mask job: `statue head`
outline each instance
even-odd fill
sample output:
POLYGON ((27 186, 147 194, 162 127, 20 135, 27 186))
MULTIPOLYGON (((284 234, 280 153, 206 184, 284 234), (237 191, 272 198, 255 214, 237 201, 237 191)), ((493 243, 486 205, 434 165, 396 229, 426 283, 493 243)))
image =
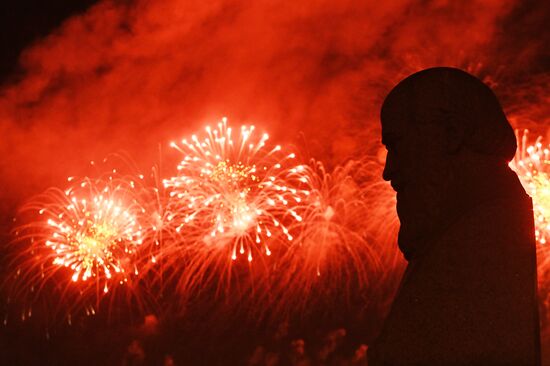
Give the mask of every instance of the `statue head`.
POLYGON ((516 141, 514 133, 495 95, 490 88, 477 78, 459 69, 438 67, 421 71, 406 78, 393 88, 384 101, 381 112, 382 132, 382 143, 387 147, 387 155, 383 178, 390 182, 397 195, 397 211, 401 224, 399 235, 399 244, 406 257, 408 248, 415 242, 429 239, 449 216, 450 201, 468 192, 459 191, 473 181, 477 171, 489 171, 494 167, 505 168, 516 152, 516 141))

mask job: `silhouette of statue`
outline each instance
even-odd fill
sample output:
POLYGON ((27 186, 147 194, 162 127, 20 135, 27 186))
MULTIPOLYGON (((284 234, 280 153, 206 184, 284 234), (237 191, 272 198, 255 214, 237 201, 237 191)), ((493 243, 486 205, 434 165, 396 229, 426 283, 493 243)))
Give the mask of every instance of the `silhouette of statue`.
POLYGON ((458 69, 438 67, 418 72, 401 81, 386 98, 381 111, 382 141, 387 149, 387 159, 383 175, 397 193, 397 211, 401 224, 397 243, 409 263, 379 338, 369 347, 368 365, 540 365, 540 346, 536 284, 536 256, 532 203, 508 163, 514 156, 517 147, 514 134, 496 97, 489 87, 473 76, 458 69))

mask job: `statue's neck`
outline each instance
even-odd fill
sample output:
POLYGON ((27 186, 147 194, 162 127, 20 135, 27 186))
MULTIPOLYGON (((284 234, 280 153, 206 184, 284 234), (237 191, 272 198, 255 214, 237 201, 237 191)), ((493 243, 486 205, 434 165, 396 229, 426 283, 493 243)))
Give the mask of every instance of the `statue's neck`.
POLYGON ((406 255, 407 259, 422 255, 423 250, 429 250, 430 243, 435 241, 465 215, 480 206, 488 202, 504 199, 509 200, 520 200, 527 197, 523 188, 516 174, 504 163, 498 164, 488 161, 480 160, 467 163, 462 161, 454 165, 460 167, 460 170, 451 168, 451 178, 443 199, 441 213, 438 217, 438 222, 433 225, 434 230, 424 238, 418 240, 423 241, 415 244, 407 242, 407 248, 416 248, 413 252, 409 251, 406 255))
POLYGON ((461 171, 454 174, 455 178, 451 181, 445 205, 448 212, 451 212, 454 219, 461 216, 468 211, 485 202, 498 199, 509 198, 511 199, 525 197, 525 192, 516 174, 504 163, 496 164, 493 162, 481 160, 483 161, 475 161, 470 164, 461 164, 461 171))

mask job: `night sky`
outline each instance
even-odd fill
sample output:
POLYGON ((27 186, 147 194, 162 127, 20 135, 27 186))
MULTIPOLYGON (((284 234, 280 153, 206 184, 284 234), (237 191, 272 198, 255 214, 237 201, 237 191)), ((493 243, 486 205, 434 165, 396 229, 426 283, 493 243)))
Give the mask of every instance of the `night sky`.
POLYGON ((1 40, 0 46, 2 51, 2 57, 0 65, 0 73, 2 80, 2 84, 12 80, 20 74, 16 71, 21 71, 17 66, 18 58, 22 50, 33 42, 38 41, 61 24, 67 18, 75 14, 82 13, 96 1, 76 1, 58 0, 50 1, 46 3, 42 1, 25 1, 7 1, 3 2, 0 8, 1 40))
MULTIPOLYGON (((456 1, 436 0, 355 1, 319 2, 315 7, 306 2, 249 2, 235 0, 203 1, 54 1, 4 1, 0 6, 0 155, 0 207, 1 239, 7 244, 15 211, 26 200, 52 186, 64 187, 68 176, 94 175, 98 169, 89 164, 113 153, 129 156, 135 166, 147 175, 153 165, 163 164, 163 175, 173 174, 178 156, 169 149, 169 142, 190 134, 226 115, 234 124, 253 123, 262 131, 269 131, 273 140, 299 147, 300 156, 321 160, 330 170, 352 159, 370 159, 380 167, 379 107, 385 95, 397 81, 418 70, 433 66, 456 66, 473 73, 494 88, 514 128, 526 128, 550 141, 550 31, 550 3, 545 1, 479 0, 456 1)), ((291 329, 292 335, 264 340, 277 333, 280 324, 239 326, 250 322, 245 314, 216 311, 216 301, 193 313, 201 320, 181 319, 158 330, 152 317, 144 324, 143 317, 111 326, 83 324, 56 329, 53 339, 46 339, 43 323, 10 326, 0 345, 6 361, 42 365, 41 356, 53 365, 74 362, 82 355, 84 364, 121 364, 122 355, 129 350, 132 340, 139 339, 150 364, 156 364, 170 353, 182 365, 183 361, 225 363, 211 354, 231 355, 234 363, 253 352, 257 338, 269 342, 272 351, 300 347, 286 341, 301 337, 300 329, 291 329), (218 342, 229 334, 240 342, 218 342), (192 341, 198 328, 205 334, 192 341)), ((318 305, 308 316, 295 315, 318 348, 323 348, 323 333, 346 326, 350 341, 345 352, 351 353, 370 338, 373 331, 349 328, 353 319, 329 315, 335 304, 318 305), (328 319, 315 329, 320 313, 328 319)), ((383 222, 386 218, 373 210, 372 222, 383 222)), ((377 316, 365 315, 362 322, 379 322, 377 316)), ((373 186, 381 182, 371 177, 373 186)))

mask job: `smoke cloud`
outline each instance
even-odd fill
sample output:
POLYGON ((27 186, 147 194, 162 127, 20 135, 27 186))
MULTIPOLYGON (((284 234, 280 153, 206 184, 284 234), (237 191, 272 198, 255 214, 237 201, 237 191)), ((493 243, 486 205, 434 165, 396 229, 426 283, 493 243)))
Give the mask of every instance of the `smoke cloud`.
POLYGON ((461 67, 477 75, 493 86, 517 126, 522 128, 522 121, 536 129, 547 124, 549 93, 543 86, 548 84, 546 40, 542 30, 550 12, 548 5, 506 0, 431 0, 278 2, 222 0, 205 2, 176 0, 139 1, 102 1, 83 14, 69 19, 58 29, 25 50, 20 57, 22 77, 0 89, 0 203, 0 212, 11 215, 14 207, 25 198, 53 185, 62 185, 68 175, 94 174, 89 162, 100 160, 110 153, 124 151, 144 170, 162 157, 168 162, 175 153, 168 149, 168 144, 226 116, 235 124, 252 123, 271 134, 274 140, 298 145, 303 154, 336 164, 359 154, 375 153, 379 146, 378 114, 381 101, 394 83, 411 73, 426 67, 442 65, 461 67))

